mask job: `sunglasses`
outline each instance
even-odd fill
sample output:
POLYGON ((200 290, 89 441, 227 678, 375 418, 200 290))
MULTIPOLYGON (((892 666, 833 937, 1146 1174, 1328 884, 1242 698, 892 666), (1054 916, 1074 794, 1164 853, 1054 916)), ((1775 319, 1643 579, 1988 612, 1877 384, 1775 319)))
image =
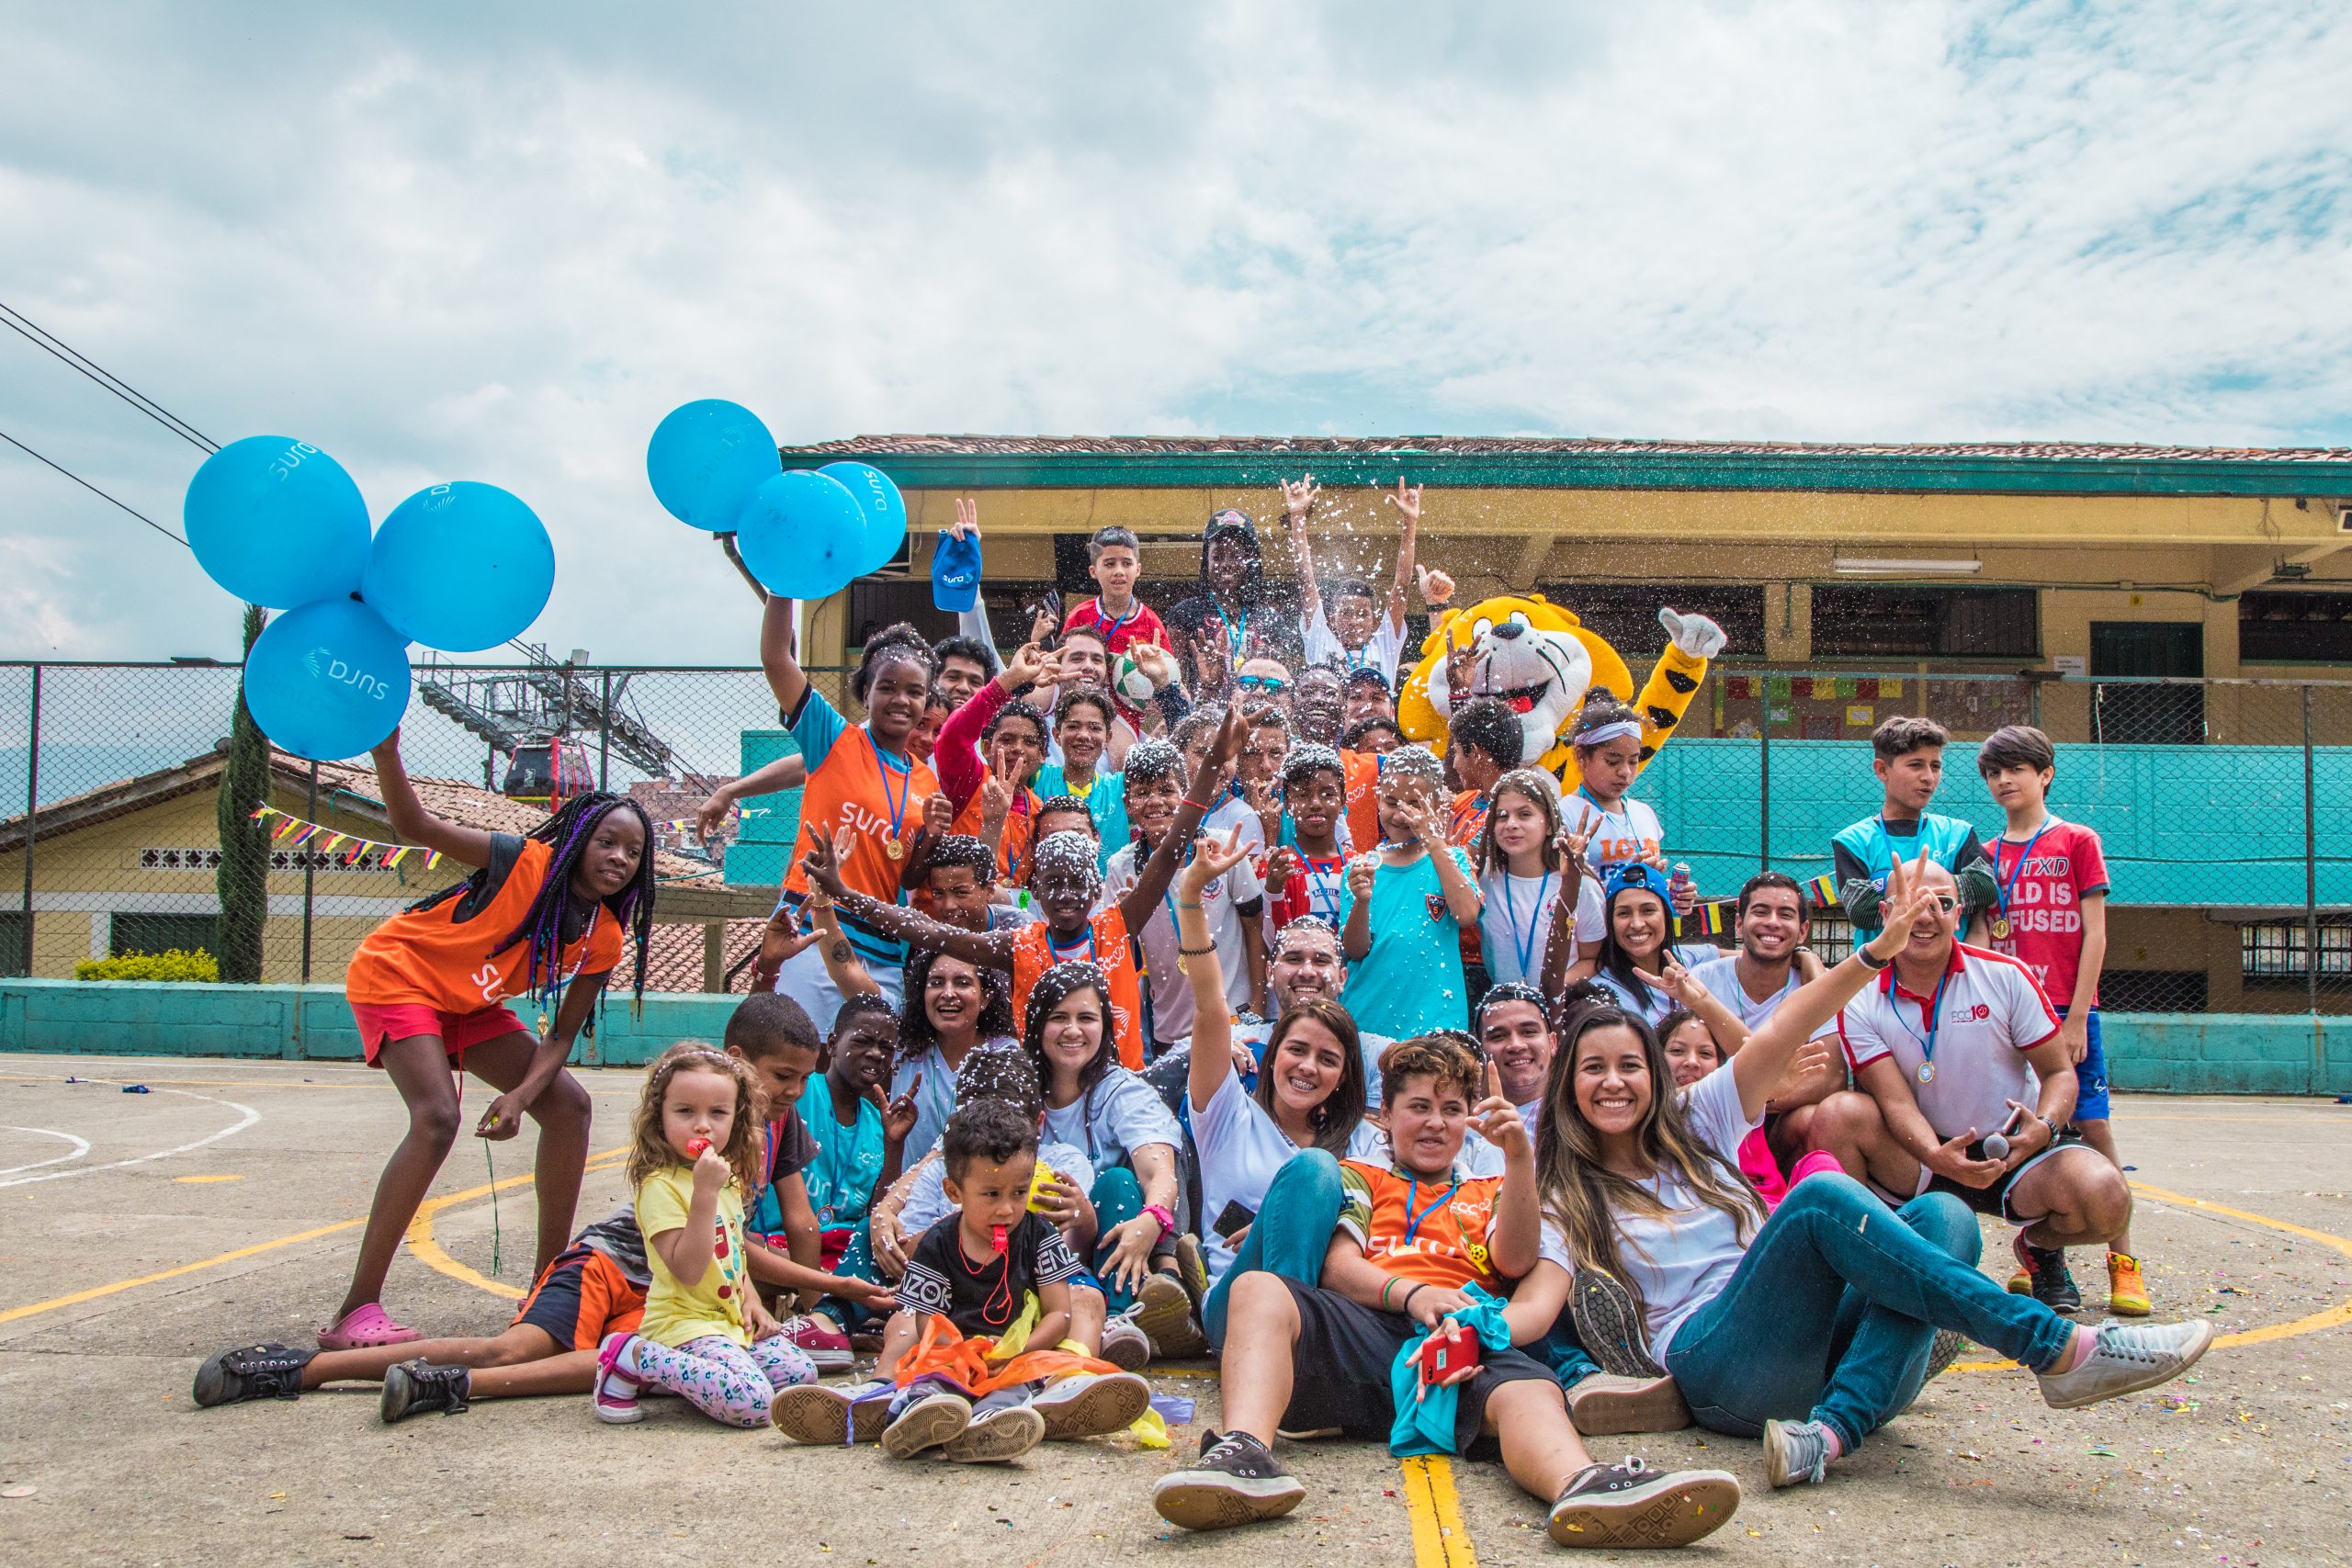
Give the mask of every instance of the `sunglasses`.
POLYGON ((1948 913, 1958 908, 1958 899, 1951 895, 1938 895, 1934 900, 1941 910, 1948 913))
POLYGON ((1248 689, 1278 692, 1287 690, 1290 683, 1285 678, 1255 674, 1243 674, 1236 677, 1237 685, 1248 689))

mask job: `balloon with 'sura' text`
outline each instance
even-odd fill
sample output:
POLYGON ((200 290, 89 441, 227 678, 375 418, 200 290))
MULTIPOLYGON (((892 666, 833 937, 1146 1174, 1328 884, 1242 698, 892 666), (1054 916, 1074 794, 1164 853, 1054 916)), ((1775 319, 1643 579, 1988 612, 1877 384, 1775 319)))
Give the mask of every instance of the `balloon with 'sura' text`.
POLYGON ((897 485, 878 468, 863 462, 842 460, 821 466, 817 471, 834 479, 859 500, 865 510, 866 533, 864 547, 854 564, 854 577, 870 576, 888 564, 905 543, 908 523, 905 503, 897 485))
POLYGON ((554 584, 555 555, 547 528, 525 502, 499 486, 462 480, 430 487, 411 496, 392 511, 375 537, 360 591, 368 604, 405 639, 447 651, 468 652, 493 649, 526 631, 544 610, 554 584))
POLYGON ((365 604, 346 596, 314 601, 272 618, 249 652, 244 670, 244 696, 257 726, 280 749, 313 761, 331 761, 365 754, 398 728, 409 701, 412 673, 402 638, 365 604))
POLYGON ((199 565, 218 585, 242 600, 282 611, 356 590, 369 553, 369 520, 366 502, 356 482, 334 458, 308 443, 279 435, 256 435, 233 442, 207 457, 188 484, 182 511, 187 539, 199 565))
POLYGON ((674 409, 657 427, 648 448, 647 471, 655 497, 672 515, 692 526, 716 533, 729 530, 760 484, 780 473, 779 449, 764 424, 749 409, 724 400, 700 400, 674 409))

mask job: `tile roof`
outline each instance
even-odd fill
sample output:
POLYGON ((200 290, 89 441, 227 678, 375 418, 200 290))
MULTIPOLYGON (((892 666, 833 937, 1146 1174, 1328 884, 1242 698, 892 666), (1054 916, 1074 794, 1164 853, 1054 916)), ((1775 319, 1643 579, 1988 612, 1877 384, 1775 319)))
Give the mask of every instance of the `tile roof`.
MULTIPOLYGON (((649 992, 695 993, 703 992, 704 942, 701 926, 694 924, 656 924, 650 944, 646 987, 649 992)), ((756 952, 764 919, 749 919, 728 920, 724 952, 728 970, 756 952)), ((635 963, 634 940, 626 942, 609 990, 615 1001, 624 1000, 635 963)), ((729 981, 729 989, 738 995, 749 990, 750 968, 748 964, 729 981)))
POLYGON ((1023 436, 969 434, 865 434, 786 449, 795 454, 829 457, 889 456, 1781 456, 1804 457, 1904 457, 2126 462, 2352 462, 2352 447, 2238 448, 2057 441, 1988 443, 1807 443, 1507 436, 1280 437, 1267 436, 1023 436))

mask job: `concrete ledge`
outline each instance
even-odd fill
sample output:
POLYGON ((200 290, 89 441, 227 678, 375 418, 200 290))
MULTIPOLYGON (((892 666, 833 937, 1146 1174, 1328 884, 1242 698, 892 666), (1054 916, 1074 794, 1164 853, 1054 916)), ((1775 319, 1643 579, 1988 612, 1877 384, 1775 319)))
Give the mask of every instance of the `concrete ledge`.
MULTIPOLYGON (((360 1041, 340 986, 248 986, 0 978, 0 1051, 332 1060, 360 1060, 360 1041)), ((2112 1014, 2102 1018, 2102 1035, 2114 1089, 2130 1092, 2286 1094, 2352 1092, 2352 1016, 2210 1014, 2112 1014)), ((740 997, 699 994, 649 993, 637 1017, 625 998, 608 1001, 594 1039, 583 1041, 579 1059, 590 1066, 639 1066, 682 1038, 718 1042, 740 997)))

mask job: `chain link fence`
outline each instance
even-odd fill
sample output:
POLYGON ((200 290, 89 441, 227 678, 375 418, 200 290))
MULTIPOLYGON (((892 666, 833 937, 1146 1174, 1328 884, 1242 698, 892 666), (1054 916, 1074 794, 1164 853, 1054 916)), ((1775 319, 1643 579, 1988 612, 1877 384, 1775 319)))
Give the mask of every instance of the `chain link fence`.
MULTIPOLYGON (((1974 769, 1974 742, 2005 723, 2038 723, 2060 746, 2052 809, 2102 834, 2112 886, 2104 1006, 2113 1011, 2352 1012, 2352 683, 2041 678, 1932 672, 1717 668, 1635 790, 1661 813, 1670 857, 1689 863, 1703 895, 1725 897, 1761 865, 1809 878, 1828 872, 1831 835, 1879 807, 1868 735, 1895 714, 1935 717, 1954 736, 1935 810, 1967 818, 1989 840, 2004 822, 1974 769)), ((234 801, 226 819, 265 844, 259 953, 224 953, 221 779, 239 672, 223 665, 0 664, 0 973, 70 977, 82 966, 134 954, 200 951, 230 979, 336 982, 360 936, 391 912, 456 878, 460 868, 396 852, 366 762, 316 766, 273 753, 266 800, 234 801), (284 814, 252 830, 238 826, 263 803, 284 814)), ((763 676, 753 668, 463 665, 420 663, 402 750, 432 809, 481 827, 522 832, 543 816, 550 794, 599 786, 634 794, 657 825, 662 924, 649 959, 650 985, 662 990, 740 989, 798 819, 794 793, 742 801, 707 844, 685 822, 718 786, 792 750, 763 676)), ((1844 923, 1825 916, 1812 939, 1826 958, 1843 955, 1844 923)), ((846 710, 844 669, 811 670, 818 690, 846 710)))

